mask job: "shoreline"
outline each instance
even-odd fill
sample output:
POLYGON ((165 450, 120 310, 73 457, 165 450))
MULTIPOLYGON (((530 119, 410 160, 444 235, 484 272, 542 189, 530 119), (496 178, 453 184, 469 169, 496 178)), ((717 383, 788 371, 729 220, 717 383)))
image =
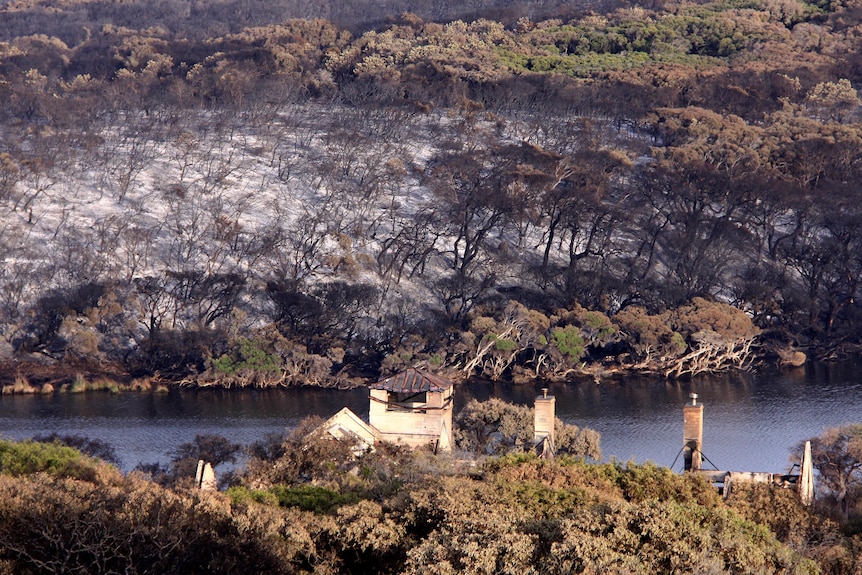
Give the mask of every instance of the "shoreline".
MULTIPOLYGON (((263 385, 255 383, 242 385, 226 380, 215 381, 193 376, 177 377, 166 377, 158 373, 136 375, 117 367, 102 365, 88 365, 77 362, 68 363, 21 359, 8 359, 0 362, 0 395, 79 393, 90 391, 167 393, 173 389, 196 390, 250 390, 309 388, 349 390, 363 387, 378 377, 372 374, 357 374, 347 378, 333 379, 326 385, 320 383, 294 384, 276 383, 263 385)), ((653 377, 670 381, 687 381, 693 378, 731 372, 754 372, 766 369, 789 371, 803 368, 813 362, 830 364, 844 360, 855 354, 862 354, 862 346, 842 344, 828 349, 810 350, 806 353, 797 351, 792 358, 778 352, 763 354, 743 368, 725 366, 720 369, 700 372, 694 374, 668 375, 666 369, 659 362, 653 365, 618 363, 587 363, 559 378, 537 378, 530 369, 516 369, 496 381, 503 382, 518 386, 534 384, 538 382, 559 383, 590 383, 599 384, 629 377, 653 377)), ((459 370, 441 373, 457 384, 472 379, 459 370)))
MULTIPOLYGON (((193 378, 166 378, 158 374, 146 375, 134 375, 119 369, 112 370, 103 366, 91 366, 57 363, 53 365, 28 361, 8 361, 0 363, 0 395, 32 395, 60 393, 81 393, 90 391, 166 393, 174 389, 193 390, 252 390, 310 388, 347 390, 359 388, 375 380, 376 376, 356 376, 327 385, 313 383, 298 385, 281 383, 266 385, 235 385, 202 381, 197 381, 193 378)), ((727 368, 714 371, 671 377, 663 375, 660 369, 645 369, 641 366, 603 366, 599 364, 587 364, 580 371, 568 373, 565 378, 555 379, 539 378, 523 372, 516 373, 497 381, 519 386, 527 386, 538 382, 561 383, 590 383, 599 384, 628 377, 656 377, 668 380, 687 380, 702 375, 712 375, 731 371, 750 372, 765 368, 775 368, 785 370, 799 369, 805 364, 793 366, 761 361, 744 369, 727 368)), ((471 378, 460 372, 442 374, 458 384, 471 378)), ((831 361, 839 361, 842 356, 835 355, 831 361)))

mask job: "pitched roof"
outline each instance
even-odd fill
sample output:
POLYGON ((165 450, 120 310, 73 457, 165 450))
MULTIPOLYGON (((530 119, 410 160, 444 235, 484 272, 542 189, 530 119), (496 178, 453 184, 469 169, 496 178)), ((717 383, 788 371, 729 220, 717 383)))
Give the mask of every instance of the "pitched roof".
POLYGON ((368 386, 372 389, 380 389, 400 393, 418 393, 430 391, 435 392, 440 392, 449 388, 454 384, 446 379, 414 368, 411 368, 389 377, 382 379, 375 383, 368 386))
POLYGON ((353 436, 368 446, 373 446, 374 442, 379 439, 380 433, 377 429, 364 421, 347 407, 344 407, 315 430, 321 430, 328 433, 337 439, 343 439, 347 436, 353 436))

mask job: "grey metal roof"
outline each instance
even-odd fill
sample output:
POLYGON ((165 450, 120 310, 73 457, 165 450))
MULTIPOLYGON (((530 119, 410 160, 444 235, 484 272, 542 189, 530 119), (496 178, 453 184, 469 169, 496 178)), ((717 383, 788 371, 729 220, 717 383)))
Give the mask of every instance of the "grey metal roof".
POLYGON ((437 392, 443 391, 451 387, 453 383, 446 379, 414 368, 411 368, 389 377, 382 379, 375 383, 368 386, 372 389, 380 389, 390 391, 397 393, 418 393, 430 391, 437 392))

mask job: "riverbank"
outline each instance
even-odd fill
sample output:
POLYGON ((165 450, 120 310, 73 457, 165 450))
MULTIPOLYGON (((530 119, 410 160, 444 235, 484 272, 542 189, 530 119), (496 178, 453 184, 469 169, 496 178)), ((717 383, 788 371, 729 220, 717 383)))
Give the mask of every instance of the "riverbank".
MULTIPOLYGON (((33 361, 0 361, 0 395, 75 393, 91 391, 126 392, 166 392, 171 389, 282 389, 304 387, 347 390, 363 387, 377 378, 375 373, 346 377, 342 374, 330 379, 318 378, 303 384, 287 379, 268 380, 247 378, 243 384, 232 378, 213 378, 203 374, 199 376, 166 377, 159 373, 134 375, 124 371, 120 366, 86 365, 79 362, 72 363, 33 361)), ((500 381, 527 386, 541 382, 572 383, 600 383, 629 378, 657 377, 665 379, 691 378, 691 373, 669 374, 667 365, 657 363, 651 368, 642 363, 635 365, 593 363, 581 365, 555 377, 538 377, 533 370, 517 368, 500 381)), ((453 381, 462 382, 471 378, 461 370, 446 370, 441 374, 453 381)), ((713 371, 703 370, 700 374, 728 372, 727 367, 713 371)), ((746 364, 739 371, 750 371, 756 364, 746 364)), ((762 362, 759 367, 768 367, 768 363, 762 362)), ((804 362, 795 365, 786 367, 800 367, 804 362)))
MULTIPOLYGON (((0 363, 0 395, 23 395, 104 391, 113 393, 126 392, 146 392, 165 393, 172 389, 195 390, 252 390, 306 388, 345 390, 361 388, 376 380, 375 376, 362 377, 358 376, 335 380, 327 384, 318 380, 305 384, 279 382, 275 383, 238 385, 234 381, 223 379, 216 381, 204 378, 167 379, 157 374, 148 376, 134 376, 119 370, 88 367, 79 364, 67 365, 60 363, 51 366, 29 362, 13 363, 0 363)), ((616 367, 584 366, 584 368, 554 379, 542 379, 525 370, 518 370, 505 382, 520 386, 530 386, 540 382, 569 383, 597 383, 615 381, 627 378, 641 378, 659 375, 659 371, 646 371, 616 367)), ((451 371, 444 374, 454 382, 463 382, 469 379, 462 371, 451 371)))
MULTIPOLYGON (((169 376, 157 372, 132 374, 118 365, 103 364, 95 365, 79 362, 64 362, 40 357, 0 361, 0 395, 75 393, 90 391, 124 392, 130 391, 163 393, 173 389, 282 389, 302 387, 349 390, 363 387, 377 378, 378 373, 370 371, 348 375, 342 372, 330 378, 316 378, 300 384, 296 378, 262 378, 248 377, 243 380, 225 377, 213 377, 208 373, 195 375, 169 376)), ((627 361, 625 356, 610 357, 603 361, 584 362, 563 373, 538 376, 535 370, 516 365, 497 381, 528 386, 542 382, 569 383, 608 383, 628 379, 659 379, 671 381, 687 381, 693 377, 738 372, 742 373, 776 369, 795 370, 816 363, 832 364, 845 361, 862 353, 862 345, 841 344, 828 348, 802 350, 788 347, 762 346, 745 358, 744 362, 709 362, 709 354, 693 352, 674 360, 654 358, 648 361, 627 361), (700 362, 698 369, 682 368, 691 356, 700 362)), ((472 378, 462 369, 448 369, 441 373, 454 382, 462 382, 472 378)))
POLYGON ((167 392, 172 385, 167 382, 163 382, 153 377, 136 377, 121 371, 77 364, 68 365, 61 363, 48 364, 33 362, 2 362, 0 366, 0 395, 71 393, 80 393, 90 391, 105 391, 116 393, 123 391, 150 392, 167 392))
MULTIPOLYGON (((482 402, 492 397, 520 405, 531 405, 544 386, 557 398, 556 415, 564 421, 600 431, 605 460, 647 462, 671 466, 682 444, 682 406, 690 401, 689 394, 696 391, 704 405, 704 453, 718 468, 783 473, 789 468, 789 449, 799 441, 821 434, 825 429, 858 420, 862 409, 862 383, 858 378, 862 362, 858 357, 837 363, 812 362, 799 369, 706 375, 683 381, 637 376, 609 379, 599 386, 591 382, 516 384, 471 378, 456 386, 454 399, 456 411, 474 399, 482 402)), ((312 414, 326 418, 346 407, 365 418, 369 408, 367 389, 341 390, 306 387, 233 390, 168 388, 167 393, 139 392, 99 392, 7 395, 0 397, 0 435, 19 440, 54 433, 83 435, 113 444, 128 471, 139 462, 170 461, 166 454, 199 434, 217 434, 246 445, 295 427, 301 419, 312 414)))

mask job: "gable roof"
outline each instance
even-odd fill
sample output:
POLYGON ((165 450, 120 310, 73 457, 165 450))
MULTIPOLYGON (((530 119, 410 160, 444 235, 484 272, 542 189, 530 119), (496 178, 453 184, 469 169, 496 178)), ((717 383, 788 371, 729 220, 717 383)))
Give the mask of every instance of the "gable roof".
POLYGON ((351 439, 358 440, 361 444, 359 447, 371 448, 380 437, 380 433, 376 428, 365 422, 348 408, 344 407, 315 430, 319 430, 329 434, 338 440, 351 439))
POLYGON ((413 368, 411 368, 389 377, 382 379, 375 383, 368 386, 372 389, 385 390, 397 393, 405 393, 440 392, 449 389, 453 384, 447 379, 413 368))

